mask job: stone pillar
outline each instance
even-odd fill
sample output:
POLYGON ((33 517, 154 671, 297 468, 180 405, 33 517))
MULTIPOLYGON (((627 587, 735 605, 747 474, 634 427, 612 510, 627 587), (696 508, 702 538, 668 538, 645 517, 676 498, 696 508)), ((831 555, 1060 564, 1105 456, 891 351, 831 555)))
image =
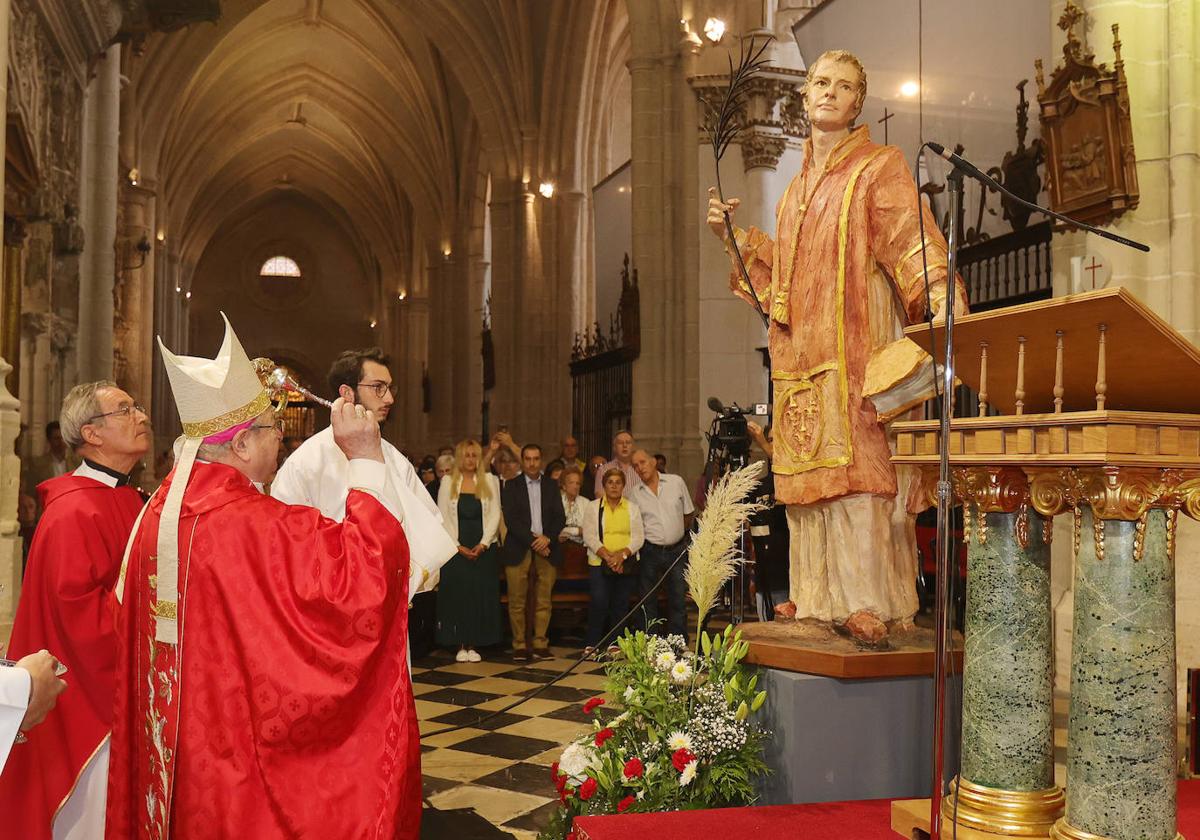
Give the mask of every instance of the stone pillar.
POLYGON ((1116 840, 1172 840, 1176 839, 1177 735, 1175 709, 1175 579, 1173 542, 1177 511, 1157 509, 1146 511, 1135 522, 1110 517, 1115 512, 1086 506, 1080 512, 1074 587, 1074 618, 1068 747, 1066 816, 1058 822, 1052 836, 1058 840, 1089 840, 1094 837, 1116 840))
POLYGON ((1054 840, 1177 840, 1176 774, 1177 770, 1175 586, 1174 561, 1180 510, 1191 519, 1200 519, 1200 473, 1194 470, 1105 467, 1041 471, 1033 477, 1031 497, 1041 513, 1073 512, 1074 593, 1068 745, 1066 813, 1051 830, 1054 840))
POLYGON ((700 406, 698 256, 694 245, 703 219, 697 211, 695 133, 697 102, 687 84, 678 45, 666 47, 674 38, 663 30, 662 18, 654 23, 640 17, 642 4, 630 5, 635 38, 630 66, 632 99, 633 267, 639 271, 641 318, 641 354, 633 369, 633 431, 640 446, 667 454, 674 472, 695 477, 703 467, 700 430, 696 421, 700 406), (651 35, 640 38, 638 23, 649 28, 651 35))
POLYGON ((87 86, 84 103, 83 148, 81 171, 81 223, 84 229, 86 248, 80 263, 78 362, 80 379, 87 381, 113 378, 113 289, 115 265, 114 247, 116 238, 118 143, 120 100, 120 45, 112 45, 96 65, 95 75, 87 86))
POLYGON ((943 834, 949 836, 954 823, 987 835, 1047 836, 1063 808, 1063 792, 1054 784, 1053 737, 1053 655, 1051 619, 1049 519, 1031 509, 1028 481, 1020 469, 982 468, 956 471, 956 491, 964 500, 964 527, 969 545, 963 686, 961 773, 942 802, 943 834))
POLYGON ((144 240, 149 244, 153 233, 153 191, 137 185, 126 184, 123 188, 123 225, 117 255, 119 273, 114 284, 113 361, 113 379, 139 402, 149 401, 152 392, 154 307, 154 248, 145 253, 139 251, 137 245, 144 240))
POLYGON ((0 296, 0 315, 3 319, 0 329, 4 339, 0 343, 0 354, 10 362, 10 370, 6 381, 7 389, 11 394, 19 393, 20 368, 21 328, 22 254, 26 232, 23 223, 14 218, 5 217, 3 239, 3 278, 0 296))
MULTIPOLYGON (((11 631, 20 589, 22 566, 22 545, 17 518, 17 510, 19 491, 20 462, 15 453, 15 440, 20 430, 19 403, 4 385, 12 366, 0 356, 0 643, 6 644, 11 631)), ((7 99, 8 59, 10 12, 10 0, 0 0, 0 106, 5 105, 7 99)), ((6 224, 5 251, 3 265, 5 285, 12 276, 6 224)), ((0 324, 6 335, 12 335, 7 330, 18 325, 9 323, 0 324)), ((0 195, 3 194, 4 169, 0 167, 0 195)), ((0 135, 0 152, 4 145, 4 137, 0 135)), ((7 341, 0 352, 6 352, 9 346, 7 341)))

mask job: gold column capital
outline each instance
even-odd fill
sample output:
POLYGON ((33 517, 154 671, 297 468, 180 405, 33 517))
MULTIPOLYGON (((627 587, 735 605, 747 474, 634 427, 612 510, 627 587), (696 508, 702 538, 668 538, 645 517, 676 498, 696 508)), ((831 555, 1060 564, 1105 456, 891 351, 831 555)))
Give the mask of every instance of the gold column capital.
POLYGON ((1035 470, 1030 470, 1032 504, 1039 513, 1050 516, 1088 505, 1098 519, 1134 521, 1142 519, 1150 509, 1182 510, 1189 516, 1200 520, 1200 471, 1156 468, 1101 466, 1035 470))
POLYGON ((971 467, 953 469, 954 493, 965 502, 973 503, 980 513, 992 512, 1015 513, 1030 502, 1030 484, 1025 472, 1017 467, 971 467))

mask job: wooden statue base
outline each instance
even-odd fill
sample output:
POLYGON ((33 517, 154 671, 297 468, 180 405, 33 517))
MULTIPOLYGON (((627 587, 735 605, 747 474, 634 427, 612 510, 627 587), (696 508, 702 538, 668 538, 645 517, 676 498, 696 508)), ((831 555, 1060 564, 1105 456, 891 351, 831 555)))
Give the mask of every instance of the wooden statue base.
MULTIPOLYGON (((867 679, 893 677, 930 676, 934 673, 934 635, 932 629, 920 626, 890 635, 885 649, 871 649, 834 632, 828 624, 814 621, 776 621, 740 624, 741 637, 751 645, 745 662, 779 670, 845 679, 867 679)), ((954 634, 954 671, 961 672, 962 662, 961 635, 954 634)))

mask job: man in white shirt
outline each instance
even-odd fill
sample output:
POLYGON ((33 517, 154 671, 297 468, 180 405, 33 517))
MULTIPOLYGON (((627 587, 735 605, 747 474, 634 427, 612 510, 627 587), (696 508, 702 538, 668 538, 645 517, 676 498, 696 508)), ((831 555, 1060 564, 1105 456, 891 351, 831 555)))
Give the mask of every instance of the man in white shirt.
MULTIPOLYGON (((667 626, 653 628, 654 632, 676 634, 688 638, 686 607, 686 583, 684 579, 686 560, 671 565, 686 548, 686 539, 694 509, 686 484, 680 476, 658 472, 655 458, 644 450, 639 449, 632 454, 631 463, 641 481, 626 493, 641 511, 645 540, 641 549, 640 580, 642 594, 649 592, 670 566, 670 571, 665 583, 667 596, 667 626)), ((644 605, 647 625, 658 617, 657 591, 644 605)))
POLYGON ((20 731, 27 731, 42 722, 55 705, 57 697, 66 687, 66 683, 56 675, 57 661, 46 649, 19 659, 12 667, 0 667, 0 771, 2 771, 12 746, 20 731))
MULTIPOLYGON (((419 592, 430 591, 436 586, 440 567, 457 552, 457 547, 443 528, 441 514, 407 458, 389 442, 382 441, 387 479, 379 499, 403 526, 409 545, 411 564, 408 595, 410 600, 419 592)), ((300 504, 318 508, 326 517, 339 521, 344 520, 346 500, 349 492, 349 462, 335 443, 331 426, 310 438, 289 456, 271 484, 271 496, 289 504, 300 504)), ((389 361, 379 348, 344 351, 333 363, 328 378, 331 389, 348 403, 360 405, 373 413, 382 425, 394 402, 395 387, 389 370, 389 361)))

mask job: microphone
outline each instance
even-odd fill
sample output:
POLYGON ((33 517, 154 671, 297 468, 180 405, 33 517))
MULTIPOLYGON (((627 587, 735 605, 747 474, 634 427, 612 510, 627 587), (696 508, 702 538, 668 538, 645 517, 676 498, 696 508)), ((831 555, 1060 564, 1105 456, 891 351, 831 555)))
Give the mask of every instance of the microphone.
POLYGON ((959 171, 977 180, 992 190, 996 191, 1023 206, 1070 225, 1143 252, 1150 252, 1150 246, 1127 238, 1107 230, 1077 220, 1029 201, 1016 195, 965 159, 936 142, 930 141, 923 144, 928 148, 947 161, 959 171))
POLYGON ((713 396, 708 398, 707 405, 711 411, 722 414, 725 412, 725 407, 719 398, 713 396))
POLYGON ((998 186, 994 180, 971 163, 956 153, 947 149, 939 143, 930 141, 924 144, 936 154, 943 158, 960 171, 982 182, 987 186, 997 190, 998 186))

